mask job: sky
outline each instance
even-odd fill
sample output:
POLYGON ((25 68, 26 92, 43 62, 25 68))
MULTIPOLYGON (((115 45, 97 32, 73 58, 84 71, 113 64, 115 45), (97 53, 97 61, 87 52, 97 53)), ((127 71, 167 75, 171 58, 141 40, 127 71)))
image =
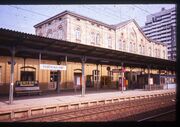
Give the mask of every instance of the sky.
POLYGON ((146 21, 146 16, 160 11, 163 6, 165 9, 169 9, 176 6, 175 4, 122 4, 110 4, 102 5, 104 4, 92 5, 88 5, 82 4, 80 5, 0 5, 0 28, 2 28, 23 32, 33 34, 35 34, 35 29, 33 26, 38 23, 51 17, 66 10, 68 10, 93 19, 106 23, 110 25, 115 24, 131 19, 135 19, 137 23, 138 23, 140 27, 144 26, 146 21))

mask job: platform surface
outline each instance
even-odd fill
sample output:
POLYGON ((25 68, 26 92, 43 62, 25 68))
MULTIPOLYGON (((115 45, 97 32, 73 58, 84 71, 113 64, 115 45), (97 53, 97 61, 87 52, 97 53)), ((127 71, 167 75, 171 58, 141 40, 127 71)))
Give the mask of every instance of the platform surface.
POLYGON ((16 97, 11 105, 7 104, 9 103, 8 99, 0 99, 0 113, 3 112, 16 110, 24 108, 31 108, 36 107, 53 105, 60 104, 71 104, 80 102, 84 102, 101 100, 105 100, 114 98, 125 97, 139 96, 148 95, 159 94, 163 93, 176 92, 176 90, 174 89, 165 90, 161 90, 145 91, 140 89, 138 90, 130 90, 124 91, 122 92, 117 90, 105 91, 87 92, 84 97, 81 96, 81 92, 75 93, 77 94, 69 93, 62 93, 54 95, 39 96, 27 97, 16 97))

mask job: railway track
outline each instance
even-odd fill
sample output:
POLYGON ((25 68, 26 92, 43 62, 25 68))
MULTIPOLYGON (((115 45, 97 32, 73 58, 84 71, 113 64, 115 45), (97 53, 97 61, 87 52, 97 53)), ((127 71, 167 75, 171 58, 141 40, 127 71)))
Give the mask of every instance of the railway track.
POLYGON ((86 107, 74 109, 71 109, 64 111, 36 116, 35 116, 28 118, 24 118, 11 120, 11 122, 54 122, 81 121, 112 121, 129 117, 133 120, 136 120, 136 115, 142 113, 149 112, 158 109, 174 106, 175 104, 175 95, 165 95, 167 96, 162 96, 147 98, 130 100, 126 100, 124 101, 106 104, 97 105, 86 107))
POLYGON ((174 109, 172 110, 167 111, 160 113, 156 114, 142 119, 138 120, 138 122, 147 121, 175 121, 175 114, 176 110, 174 109), (169 117, 170 116, 172 117, 169 117))

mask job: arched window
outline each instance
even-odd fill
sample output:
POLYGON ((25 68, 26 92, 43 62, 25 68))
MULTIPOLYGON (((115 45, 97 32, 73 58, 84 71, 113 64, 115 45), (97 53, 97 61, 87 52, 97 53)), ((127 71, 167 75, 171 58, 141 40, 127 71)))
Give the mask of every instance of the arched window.
POLYGON ((127 42, 123 41, 123 49, 125 52, 126 48, 126 43, 127 42))
POLYGON ((122 50, 122 41, 123 40, 119 39, 119 49, 122 50))
POLYGON ((95 44, 95 36, 94 32, 91 32, 91 44, 95 44))
POLYGON ((165 51, 164 49, 163 51, 163 58, 165 59, 166 58, 165 51))
POLYGON ((133 45, 133 52, 136 52, 136 46, 134 42, 133 45))
POLYGON ((52 29, 48 29, 47 33, 47 37, 52 38, 52 29))
POLYGON ((108 47, 111 48, 112 48, 112 39, 110 35, 108 38, 108 47))
POLYGON ((96 44, 99 45, 100 45, 100 34, 98 32, 96 35, 96 44))
POLYGON ((152 53, 151 48, 152 47, 149 47, 149 56, 153 56, 152 55, 151 51, 152 53))
POLYGON ((143 44, 142 49, 142 54, 145 54, 145 46, 143 44))
POLYGON ((157 47, 155 50, 155 57, 157 57, 157 47))
POLYGON ((81 38, 81 31, 79 26, 78 26, 75 31, 76 40, 79 40, 80 42, 81 38))
POLYGON ((142 54, 142 47, 140 43, 139 48, 139 53, 142 54))
POLYGON ((58 28, 58 39, 63 39, 64 34, 63 29, 63 27, 60 25, 58 28))
POLYGON ((158 55, 159 59, 161 55, 160 51, 161 52, 159 48, 158 51, 158 55))
POLYGON ((133 47, 131 46, 133 46, 131 41, 129 47, 129 52, 132 52, 133 47))

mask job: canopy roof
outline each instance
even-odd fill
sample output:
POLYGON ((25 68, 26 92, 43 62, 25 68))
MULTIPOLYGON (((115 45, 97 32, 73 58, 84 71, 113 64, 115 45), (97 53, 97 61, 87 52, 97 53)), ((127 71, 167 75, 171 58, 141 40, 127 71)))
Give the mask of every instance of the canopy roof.
POLYGON ((176 62, 168 60, 141 55, 129 53, 116 50, 97 47, 82 44, 70 42, 62 40, 53 39, 25 33, 9 30, 0 28, 0 56, 11 56, 11 51, 14 46, 16 52, 15 55, 17 57, 31 58, 38 59, 39 57, 39 53, 43 54, 42 55, 41 59, 55 60, 59 61, 63 61, 65 60, 65 56, 67 56, 68 60, 68 61, 77 62, 81 62, 81 57, 86 57, 86 63, 91 63, 109 65, 113 65, 120 66, 122 61, 124 64, 124 66, 134 67, 138 67, 147 68, 147 65, 150 65, 151 68, 160 69, 176 70, 175 69, 176 62))

